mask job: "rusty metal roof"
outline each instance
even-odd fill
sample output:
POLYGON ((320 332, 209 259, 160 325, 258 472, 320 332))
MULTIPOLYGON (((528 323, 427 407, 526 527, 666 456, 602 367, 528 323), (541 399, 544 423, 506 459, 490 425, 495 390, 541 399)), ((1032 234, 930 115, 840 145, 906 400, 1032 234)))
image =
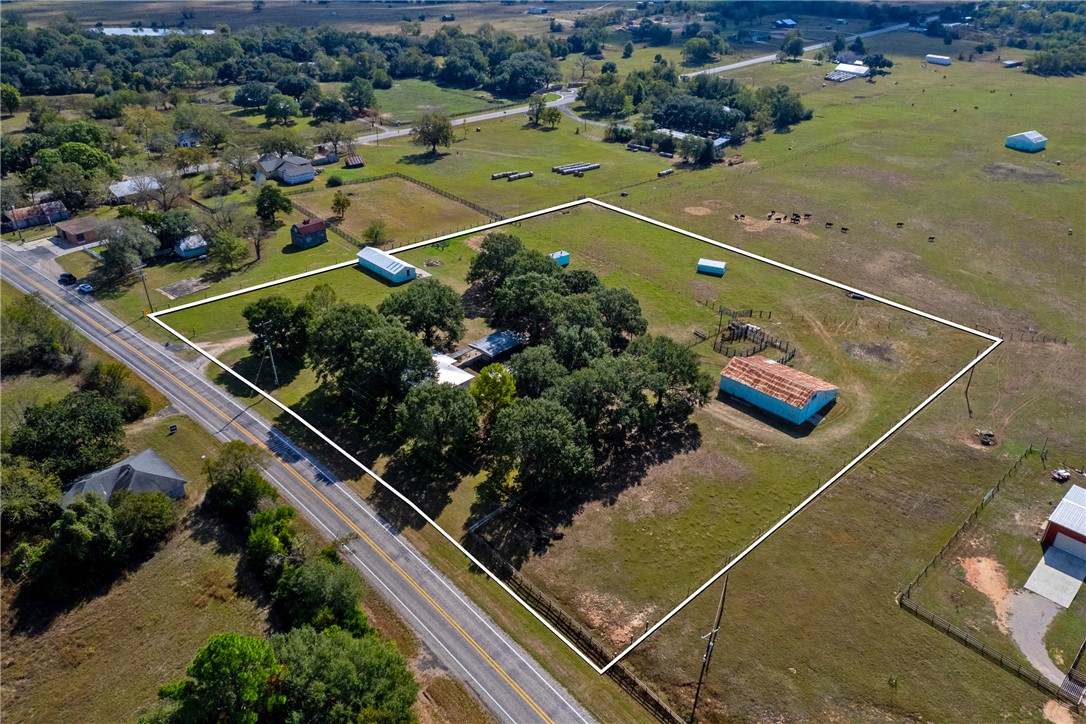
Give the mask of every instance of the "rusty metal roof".
POLYGON ((301 235, 305 236, 327 229, 326 223, 320 219, 313 219, 311 220, 305 220, 303 223, 294 225, 294 229, 301 235))
POLYGON ((838 389, 837 387, 810 375, 759 355, 748 357, 733 357, 722 371, 723 376, 752 388, 797 408, 803 408, 818 392, 838 389))

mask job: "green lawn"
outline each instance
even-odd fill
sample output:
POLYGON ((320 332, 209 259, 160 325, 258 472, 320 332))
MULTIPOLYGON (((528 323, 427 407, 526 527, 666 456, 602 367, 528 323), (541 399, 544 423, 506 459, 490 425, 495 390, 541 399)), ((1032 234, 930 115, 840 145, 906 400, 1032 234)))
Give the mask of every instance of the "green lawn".
MULTIPOLYGON (((603 636, 618 644, 617 632, 636 611, 662 611, 716 569, 723 558, 773 522, 957 370, 972 354, 976 339, 879 305, 860 305, 831 288, 605 210, 583 207, 526 221, 513 230, 532 248, 547 252, 562 248, 573 253, 571 267, 595 270, 609 286, 626 286, 640 299, 652 332, 665 334, 688 344, 695 344, 694 327, 713 333, 720 318, 704 302, 773 311, 772 319, 754 321, 799 347, 796 366, 840 385, 840 402, 813 435, 796 439, 719 400, 697 415, 699 444, 658 469, 617 483, 615 508, 589 504, 570 525, 563 526, 564 540, 523 570, 603 636), (722 281, 693 274, 701 254, 729 260, 729 271, 722 281), (638 508, 646 495, 655 500, 686 500, 683 504, 658 514, 638 508), (615 604, 616 617, 599 620, 589 600, 615 604), (730 471, 724 487, 715 482, 721 470, 730 471), (865 351, 878 349, 885 362, 865 351), (756 439, 755 455, 745 442, 756 439), (614 550, 627 552, 615 561, 614 550), (603 534, 609 545, 597 544, 603 534)), ((345 301, 376 303, 392 289, 354 268, 347 268, 248 295, 168 315, 164 321, 201 340, 227 339, 246 329, 239 311, 259 295, 281 293, 297 300, 316 283, 331 283, 345 301)), ((389 461, 380 453, 367 453, 355 431, 337 421, 310 370, 302 370, 274 394, 288 405, 379 469, 389 461)), ((463 277, 474 251, 463 239, 441 248, 431 247, 404 252, 405 258, 419 266, 426 260, 442 262, 427 269, 462 293, 466 288, 463 277)), ((263 387, 272 384, 269 364, 243 358, 243 348, 224 354, 223 361, 263 387)), ((715 378, 728 359, 712 350, 711 342, 696 347, 704 369, 715 378)), ((472 511, 466 504, 454 515, 440 506, 429 512, 443 516, 453 531, 462 532, 472 511)), ((213 378, 236 387, 224 373, 212 372, 213 378)))
POLYGON ((335 217, 331 207, 335 193, 341 192, 347 195, 351 204, 338 225, 360 239, 373 221, 384 221, 389 238, 388 244, 397 246, 424 240, 459 229, 474 227, 489 222, 489 218, 456 201, 444 197, 402 179, 394 178, 370 183, 326 188, 292 196, 291 200, 323 218, 335 217))
POLYGON ((477 112, 485 112, 488 108, 510 102, 495 98, 484 90, 469 90, 440 86, 432 82, 419 79, 400 79, 395 82, 392 88, 375 90, 376 102, 386 123, 400 122, 406 124, 413 122, 423 114, 431 112, 441 113, 445 115, 459 115, 477 112))

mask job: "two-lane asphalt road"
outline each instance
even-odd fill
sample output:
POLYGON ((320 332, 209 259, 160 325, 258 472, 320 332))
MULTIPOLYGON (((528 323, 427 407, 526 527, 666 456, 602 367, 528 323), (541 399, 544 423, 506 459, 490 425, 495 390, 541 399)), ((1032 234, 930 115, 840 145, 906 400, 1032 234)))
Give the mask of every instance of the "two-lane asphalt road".
POLYGON ((590 722, 592 717, 546 671, 443 575, 437 571, 375 511, 265 419, 209 381, 195 366, 178 358, 162 345, 146 339, 88 298, 56 284, 52 262, 55 252, 47 243, 19 248, 7 245, 0 253, 0 274, 4 280, 26 293, 38 292, 54 311, 169 397, 174 407, 223 440, 242 440, 270 452, 263 470, 287 500, 330 539, 350 538, 343 553, 400 614, 431 652, 451 673, 465 682, 500 722, 590 722))

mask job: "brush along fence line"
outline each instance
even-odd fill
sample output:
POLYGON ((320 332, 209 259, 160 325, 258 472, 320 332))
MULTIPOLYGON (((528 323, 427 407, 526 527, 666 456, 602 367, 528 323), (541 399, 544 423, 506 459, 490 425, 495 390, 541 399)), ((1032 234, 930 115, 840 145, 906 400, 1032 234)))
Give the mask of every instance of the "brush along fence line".
POLYGON ((913 589, 937 563, 941 562, 954 545, 976 520, 1011 476, 1015 475, 1027 459, 1035 453, 1031 444, 1016 460, 1011 467, 992 488, 987 491, 967 518, 918 575, 897 597, 898 605, 921 620, 1040 690, 1068 705, 1075 711, 1079 711, 1079 698, 994 648, 972 634, 912 600, 911 595, 913 589))
MULTIPOLYGON (((485 558, 494 572, 502 576, 503 580, 537 611, 567 636, 576 642, 583 652, 603 667, 615 657, 597 639, 552 599, 529 582, 480 535, 472 530, 469 534, 469 541, 475 544, 477 554, 485 558)), ((677 713, 643 682, 632 673, 624 663, 618 662, 606 672, 620 687, 659 721, 665 724, 683 724, 686 720, 677 713)))

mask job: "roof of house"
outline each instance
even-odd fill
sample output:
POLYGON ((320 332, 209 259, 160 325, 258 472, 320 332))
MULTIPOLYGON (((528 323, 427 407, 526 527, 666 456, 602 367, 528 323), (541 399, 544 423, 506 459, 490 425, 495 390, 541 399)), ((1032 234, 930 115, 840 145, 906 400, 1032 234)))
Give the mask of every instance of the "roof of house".
POLYGON ((1047 138, 1035 130, 1027 131, 1011 135, 1009 138, 1024 138, 1032 142, 1042 142, 1047 141, 1047 138))
POLYGON ((280 176, 295 175, 309 173, 313 174, 315 171, 307 159, 303 164, 287 163, 282 164, 278 169, 280 176))
POLYGON ((797 408, 802 408, 820 391, 838 390, 837 387, 810 375, 759 355, 748 357, 733 357, 722 371, 723 376, 752 388, 797 408))
POLYGON ((62 201, 51 201, 34 205, 3 211, 3 217, 13 221, 19 221, 24 219, 51 215, 68 211, 62 201))
POLYGON ((85 216, 55 223, 57 229, 73 235, 95 230, 99 227, 101 221, 98 217, 92 216, 85 216))
POLYGON ((525 344, 523 336, 510 330, 499 330, 481 339, 469 344, 470 348, 477 350, 488 357, 493 358, 517 348, 525 344))
POLYGON ((437 382, 443 384, 450 384, 458 386, 475 378, 471 373, 456 366, 455 361, 452 357, 436 352, 432 352, 432 357, 437 369, 437 382))
POLYGON ((175 499, 184 495, 184 486, 187 481, 163 459, 150 448, 140 453, 129 457, 103 470, 92 473, 71 483, 65 490, 61 499, 61 506, 65 507, 71 503, 74 498, 83 493, 96 493, 108 499, 116 490, 128 490, 135 493, 148 492, 162 492, 175 499))
POLYGON ((304 157, 294 154, 287 154, 281 157, 273 153, 266 153, 258 159, 258 165, 267 173, 272 173, 284 166, 283 171, 288 170, 284 167, 288 164, 295 166, 311 166, 310 160, 304 157))
POLYGON ((390 254, 375 247, 367 246, 358 252, 357 256, 360 262, 364 261, 374 266, 382 269, 396 276, 406 268, 414 268, 412 265, 390 254))
POLYGON ((1075 485, 1071 485, 1065 495, 1051 515, 1049 521, 1069 530, 1086 535, 1086 488, 1075 485))
POLYGON ((191 250, 207 246, 207 243, 203 236, 199 234, 193 234, 178 241, 175 246, 182 250, 191 250))
POLYGON ((326 223, 321 219, 313 219, 311 220, 306 220, 299 224, 292 225, 292 229, 302 236, 306 236, 326 229, 327 227, 326 223))
POLYGON ((110 185, 109 190, 116 198, 123 198, 144 192, 157 190, 161 188, 159 182, 152 176, 145 175, 127 178, 119 182, 110 185))

